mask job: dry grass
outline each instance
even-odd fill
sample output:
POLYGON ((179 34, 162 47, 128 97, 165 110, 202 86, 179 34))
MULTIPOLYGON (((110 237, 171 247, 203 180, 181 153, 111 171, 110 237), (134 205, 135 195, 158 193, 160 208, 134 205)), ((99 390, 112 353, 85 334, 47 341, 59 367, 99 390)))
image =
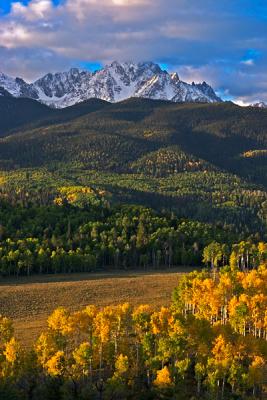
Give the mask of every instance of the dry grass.
POLYGON ((5 315, 13 319, 15 328, 16 335, 26 346, 30 346, 44 328, 45 330, 47 316, 58 306, 63 306, 73 310, 77 310, 89 304, 94 304, 100 307, 102 306, 124 302, 129 302, 134 305, 146 303, 156 306, 169 304, 171 300, 171 295, 174 288, 177 284, 180 275, 189 270, 178 269, 167 272, 124 272, 108 274, 91 274, 63 275, 32 277, 30 279, 22 278, 15 280, 5 280, 0 283, 0 314, 5 315))

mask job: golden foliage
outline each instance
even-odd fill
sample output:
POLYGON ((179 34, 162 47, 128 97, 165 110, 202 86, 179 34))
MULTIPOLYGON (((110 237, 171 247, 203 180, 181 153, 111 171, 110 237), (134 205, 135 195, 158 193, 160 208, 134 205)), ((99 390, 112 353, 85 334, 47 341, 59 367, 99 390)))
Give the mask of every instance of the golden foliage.
POLYGON ((17 360, 19 357, 21 348, 19 343, 14 337, 12 338, 11 338, 9 342, 6 343, 4 352, 2 353, 4 354, 6 359, 10 364, 14 364, 17 360))
POLYGON ((171 377, 169 370, 167 366, 166 366, 162 369, 157 371, 157 376, 153 383, 156 386, 161 388, 168 387, 172 386, 172 382, 171 377))
POLYGON ((62 374, 64 370, 64 352, 62 351, 58 351, 47 361, 46 366, 47 372, 52 376, 58 376, 62 374))

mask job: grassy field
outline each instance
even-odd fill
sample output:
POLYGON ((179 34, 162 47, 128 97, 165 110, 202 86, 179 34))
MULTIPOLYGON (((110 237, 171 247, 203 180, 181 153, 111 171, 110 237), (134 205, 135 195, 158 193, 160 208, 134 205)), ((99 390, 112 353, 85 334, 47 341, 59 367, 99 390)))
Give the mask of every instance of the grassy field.
POLYGON ((180 276, 190 269, 180 269, 158 272, 121 272, 109 274, 100 273, 96 274, 56 275, 41 276, 8 280, 1 280, 0 285, 0 314, 13 318, 16 335, 22 343, 29 347, 41 331, 45 329, 47 316, 58 306, 63 306, 73 310, 77 310, 89 304, 94 304, 100 307, 102 306, 124 302, 129 302, 134 305, 146 303, 154 306, 167 305, 171 302, 171 294, 177 283, 180 276))

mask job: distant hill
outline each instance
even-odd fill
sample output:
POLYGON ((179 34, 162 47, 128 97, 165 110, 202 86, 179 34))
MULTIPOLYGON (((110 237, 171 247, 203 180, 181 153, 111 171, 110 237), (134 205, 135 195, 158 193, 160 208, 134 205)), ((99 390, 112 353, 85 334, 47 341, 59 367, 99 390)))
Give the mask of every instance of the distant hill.
POLYGON ((4 95, 6 96, 0 96, 0 136, 4 136, 8 134, 8 132, 19 127, 21 128, 24 126, 29 125, 53 115, 53 110, 46 106, 33 100, 24 98, 13 98, 15 97, 4 95))
POLYGON ((267 108, 267 104, 264 102, 260 102, 252 104, 249 106, 254 107, 263 108, 267 108))
POLYGON ((50 198, 51 191, 55 194, 61 186, 89 186, 110 194, 113 201, 142 204, 162 209, 173 209, 180 216, 223 225, 228 224, 236 231, 266 233, 267 210, 267 109, 249 107, 243 108, 229 102, 212 104, 176 103, 168 101, 134 98, 118 103, 111 103, 94 99, 60 110, 51 109, 33 100, 2 97, 0 99, 0 110, 4 118, 0 120, 1 134, 5 136, 0 139, 0 168, 1 190, 12 199, 16 198, 23 188, 31 193, 31 198, 39 198, 39 193, 46 193, 45 198, 50 198))
POLYGON ((73 106, 66 109, 58 110, 53 109, 34 100, 26 98, 16 98, 12 96, 3 89, 0 98, 0 136, 6 136, 15 130, 22 129, 51 125, 74 119, 81 116, 101 109, 110 103, 97 99, 91 99, 73 106))
MULTIPOLYGON (((250 151, 265 150, 267 145, 267 110, 255 108, 243 108, 230 103, 212 104, 177 104, 169 102, 133 98, 119 103, 113 104, 94 99, 63 110, 53 110, 32 100, 8 98, 0 98, 0 110, 4 117, 0 123, 2 136, 7 128, 23 125, 23 129, 1 141, 0 150, 1 160, 6 158, 21 166, 39 166, 52 162, 81 162, 85 168, 110 171, 129 172, 133 170, 148 171, 144 163, 156 163, 155 153, 164 148, 164 158, 170 150, 170 171, 180 169, 178 159, 188 158, 184 168, 192 171, 191 161, 198 169, 212 165, 217 168, 234 172, 266 184, 266 156, 258 157, 246 157, 242 155, 250 151), (26 123, 30 123, 30 127, 25 129, 26 123)), ((158 166, 154 165, 154 169, 160 175, 161 161, 158 166)), ((166 170, 166 160, 163 168, 166 170)))

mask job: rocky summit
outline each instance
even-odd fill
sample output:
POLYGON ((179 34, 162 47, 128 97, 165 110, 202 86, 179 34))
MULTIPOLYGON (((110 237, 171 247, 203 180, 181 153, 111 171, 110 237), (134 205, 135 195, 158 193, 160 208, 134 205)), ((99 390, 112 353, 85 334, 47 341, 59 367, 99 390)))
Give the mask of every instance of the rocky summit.
POLYGON ((177 73, 171 74, 161 69, 160 66, 152 62, 136 63, 127 62, 121 63, 115 61, 99 70, 91 72, 73 68, 66 72, 61 72, 53 74, 49 73, 32 83, 26 83, 22 78, 12 78, 0 72, 0 86, 2 89, 0 95, 5 95, 9 94, 15 97, 25 97, 37 100, 54 108, 62 108, 70 106, 92 98, 96 98, 112 102, 117 102, 132 97, 166 100, 175 102, 202 103, 214 103, 223 101, 216 94, 212 87, 205 82, 198 84, 193 83, 191 84, 185 82, 180 79, 177 73))

